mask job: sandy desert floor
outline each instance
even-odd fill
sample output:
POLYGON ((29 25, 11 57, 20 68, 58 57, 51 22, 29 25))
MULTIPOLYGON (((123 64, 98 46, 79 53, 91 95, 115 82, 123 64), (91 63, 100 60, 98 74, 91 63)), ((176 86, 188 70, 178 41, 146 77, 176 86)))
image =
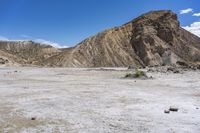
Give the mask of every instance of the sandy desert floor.
POLYGON ((200 133, 200 71, 187 71, 183 74, 163 73, 148 73, 149 77, 153 75, 154 79, 143 80, 125 79, 122 78, 128 71, 108 71, 81 69, 59 68, 2 68, 0 70, 0 133, 114 133, 200 133), (171 112, 167 114, 163 111, 171 106, 179 107, 178 112, 171 112))

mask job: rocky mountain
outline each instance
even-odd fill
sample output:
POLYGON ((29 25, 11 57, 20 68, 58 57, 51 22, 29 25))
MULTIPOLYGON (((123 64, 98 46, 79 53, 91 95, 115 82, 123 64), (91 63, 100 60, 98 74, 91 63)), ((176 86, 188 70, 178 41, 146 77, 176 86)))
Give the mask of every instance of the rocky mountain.
POLYGON ((0 41, 0 64, 17 65, 35 65, 42 66, 46 64, 43 64, 43 62, 50 57, 55 55, 61 52, 61 50, 52 47, 52 46, 36 43, 32 41, 0 41))
POLYGON ((185 30, 181 28, 176 14, 171 11, 167 10, 161 10, 159 11, 154 11, 144 14, 137 18, 121 26, 106 30, 96 35, 85 40, 72 48, 64 49, 59 49, 53 48, 49 46, 44 46, 36 44, 26 45, 19 45, 15 46, 8 42, 0 42, 0 46, 0 50, 2 50, 16 57, 20 57, 25 62, 18 62, 28 64, 53 66, 72 67, 122 67, 131 65, 136 66, 148 66, 163 65, 174 64, 178 61, 183 61, 187 63, 198 64, 200 63, 200 38, 185 30), (3 44, 5 46, 1 46, 3 44))

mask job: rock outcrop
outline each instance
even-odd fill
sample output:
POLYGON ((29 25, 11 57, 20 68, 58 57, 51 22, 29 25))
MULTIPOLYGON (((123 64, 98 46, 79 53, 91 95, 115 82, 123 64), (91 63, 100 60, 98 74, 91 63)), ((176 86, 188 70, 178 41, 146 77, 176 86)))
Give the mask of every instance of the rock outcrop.
POLYGON ((121 26, 106 30, 94 36, 87 39, 80 43, 76 46, 72 48, 64 49, 56 49, 51 47, 43 46, 39 45, 39 46, 34 45, 34 49, 32 46, 27 48, 27 45, 19 46, 23 49, 18 48, 13 45, 6 46, 7 48, 1 46, 2 43, 0 41, 0 49, 3 49, 10 53, 17 52, 17 54, 14 54, 25 60, 26 63, 32 62, 33 64, 38 65, 58 66, 67 67, 114 67, 137 66, 157 66, 173 64, 177 62, 184 62, 194 64, 200 64, 200 38, 185 30, 181 28, 176 14, 171 11, 167 10, 162 10, 160 11, 154 11, 144 14, 137 18, 121 26))
POLYGON ((103 67, 101 66, 109 67, 138 66, 149 66, 174 64, 178 61, 184 61, 190 63, 200 63, 200 38, 181 28, 176 14, 171 11, 165 10, 160 11, 153 11, 143 15, 122 26, 107 30, 85 40, 79 44, 69 52, 67 54, 63 54, 64 56, 61 62, 60 62, 62 66, 77 67, 103 67))

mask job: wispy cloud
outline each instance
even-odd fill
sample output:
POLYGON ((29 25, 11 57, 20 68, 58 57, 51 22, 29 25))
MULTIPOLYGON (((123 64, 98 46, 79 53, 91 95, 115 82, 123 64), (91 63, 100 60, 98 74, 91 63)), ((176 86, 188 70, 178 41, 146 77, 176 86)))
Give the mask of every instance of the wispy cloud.
POLYGON ((6 41, 10 40, 9 39, 3 36, 0 36, 0 40, 6 41))
POLYGON ((24 36, 23 38, 24 38, 26 39, 22 39, 16 40, 10 39, 6 37, 0 35, 0 40, 5 41, 24 41, 31 40, 35 42, 47 45, 50 45, 56 48, 68 48, 69 46, 59 44, 59 43, 54 42, 43 39, 27 39, 31 36, 23 35, 21 35, 21 37, 24 36))
POLYGON ((193 23, 189 26, 182 27, 185 29, 196 35, 200 37, 200 22, 195 22, 193 23))
POLYGON ((191 8, 186 8, 188 9, 180 10, 180 14, 185 14, 193 12, 193 9, 191 8))
POLYGON ((43 44, 50 45, 57 48, 68 48, 68 46, 58 44, 58 43, 46 40, 42 39, 34 39, 33 41, 43 44))
POLYGON ((31 38, 33 37, 30 36, 25 34, 23 34, 21 35, 19 36, 26 39, 31 38))
POLYGON ((195 16, 199 17, 200 15, 200 13, 194 13, 193 16, 195 16))

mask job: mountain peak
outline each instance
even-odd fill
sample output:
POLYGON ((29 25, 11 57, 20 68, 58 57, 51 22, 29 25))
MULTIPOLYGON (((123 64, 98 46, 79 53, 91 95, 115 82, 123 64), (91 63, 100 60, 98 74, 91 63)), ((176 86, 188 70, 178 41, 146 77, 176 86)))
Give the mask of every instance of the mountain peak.
MULTIPOLYGON (((74 47, 72 48, 58 50, 41 47, 24 47, 26 45, 22 45, 23 47, 17 48, 7 42, 8 45, 4 51, 17 56, 24 59, 26 63, 32 62, 32 64, 43 65, 55 66, 74 67, 123 67, 131 65, 132 66, 151 66, 168 65, 175 64, 179 61, 183 61, 187 63, 191 63, 196 64, 200 62, 200 38, 181 28, 176 14, 169 10, 161 10, 157 11, 152 11, 144 14, 133 20, 132 21, 121 26, 106 30, 86 39, 74 47), (40 55, 38 56, 32 56, 33 55, 40 55)), ((0 50, 3 49, 3 45, 0 45, 0 50)))
POLYGON ((170 10, 154 10, 149 12, 148 12, 142 15, 143 16, 150 17, 151 19, 155 19, 163 16, 170 15, 172 16, 177 14, 170 10))

